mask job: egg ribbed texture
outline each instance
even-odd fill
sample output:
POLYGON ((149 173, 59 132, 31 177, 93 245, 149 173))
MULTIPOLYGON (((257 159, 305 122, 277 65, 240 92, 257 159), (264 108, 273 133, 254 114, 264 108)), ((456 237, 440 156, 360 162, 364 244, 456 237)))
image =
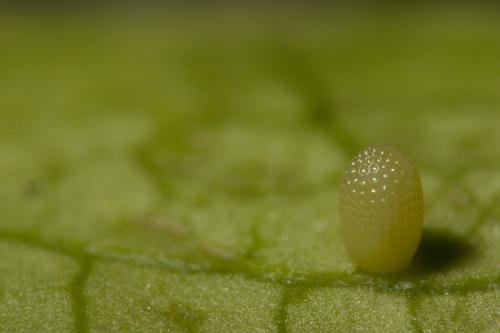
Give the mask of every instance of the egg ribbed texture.
POLYGON ((394 147, 382 145, 375 145, 367 147, 355 156, 346 169, 339 191, 338 201, 340 218, 344 243, 348 253, 355 264, 366 271, 383 273, 398 271, 409 264, 417 249, 422 234, 423 214, 423 197, 420 179, 415 163, 394 147))

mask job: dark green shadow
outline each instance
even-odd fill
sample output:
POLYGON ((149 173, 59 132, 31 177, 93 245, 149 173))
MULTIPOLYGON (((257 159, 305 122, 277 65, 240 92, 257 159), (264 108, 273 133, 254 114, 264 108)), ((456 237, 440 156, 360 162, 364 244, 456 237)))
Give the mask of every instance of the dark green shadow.
POLYGON ((413 261, 408 270, 407 274, 418 275, 427 275, 439 272, 443 272, 451 269, 459 263, 466 261, 473 257, 476 252, 476 248, 466 239, 443 231, 428 229, 424 229, 420 245, 413 261))

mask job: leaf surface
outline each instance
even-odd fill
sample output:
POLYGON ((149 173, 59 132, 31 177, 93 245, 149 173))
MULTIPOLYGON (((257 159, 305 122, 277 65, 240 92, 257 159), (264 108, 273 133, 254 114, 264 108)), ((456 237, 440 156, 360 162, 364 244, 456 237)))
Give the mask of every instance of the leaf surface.
POLYGON ((486 12, 475 13, 418 11, 380 15, 330 13, 318 20, 299 19, 276 27, 269 18, 256 22, 243 14, 239 23, 223 15, 216 21, 146 19, 131 18, 126 25, 116 18, 102 22, 79 17, 73 21, 40 19, 37 23, 14 17, 2 22, 0 97, 0 331, 16 332, 496 332, 500 326, 500 111, 500 44, 492 42, 500 33, 500 24, 486 12), (369 275, 355 268, 346 255, 339 232, 336 202, 337 186, 344 166, 358 148, 371 143, 396 144, 416 161, 423 179, 426 209, 424 238, 413 264, 404 272, 388 276, 369 275))

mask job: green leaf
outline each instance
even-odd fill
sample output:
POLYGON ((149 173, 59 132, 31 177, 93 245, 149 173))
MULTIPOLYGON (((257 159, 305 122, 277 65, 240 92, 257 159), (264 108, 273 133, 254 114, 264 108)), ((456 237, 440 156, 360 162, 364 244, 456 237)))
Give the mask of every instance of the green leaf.
POLYGON ((84 16, 63 20, 59 16, 30 19, 12 16, 0 22, 4 35, 0 49, 0 332, 494 332, 500 327, 500 181, 499 171, 500 127, 500 44, 494 42, 500 32, 498 21, 486 12, 420 11, 397 12, 305 14, 278 27, 267 17, 258 22, 240 13, 241 21, 219 13, 212 22, 181 13, 182 21, 166 16, 111 18, 102 23, 84 16), (373 143, 395 144, 415 159, 422 175, 426 208, 424 239, 411 267, 395 275, 369 275, 355 268, 346 254, 340 237, 336 203, 337 186, 345 164, 359 147, 373 143))

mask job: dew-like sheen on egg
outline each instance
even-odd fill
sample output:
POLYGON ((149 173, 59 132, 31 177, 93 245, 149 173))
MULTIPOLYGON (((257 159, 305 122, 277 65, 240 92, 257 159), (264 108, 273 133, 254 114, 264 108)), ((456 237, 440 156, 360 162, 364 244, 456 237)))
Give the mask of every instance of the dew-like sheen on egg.
POLYGON ((348 254, 357 266, 369 272, 396 272, 409 264, 417 249, 422 234, 423 214, 423 196, 419 174, 414 162, 394 147, 382 145, 374 145, 367 147, 354 157, 346 169, 340 186, 338 198, 340 219, 343 238, 348 254))

